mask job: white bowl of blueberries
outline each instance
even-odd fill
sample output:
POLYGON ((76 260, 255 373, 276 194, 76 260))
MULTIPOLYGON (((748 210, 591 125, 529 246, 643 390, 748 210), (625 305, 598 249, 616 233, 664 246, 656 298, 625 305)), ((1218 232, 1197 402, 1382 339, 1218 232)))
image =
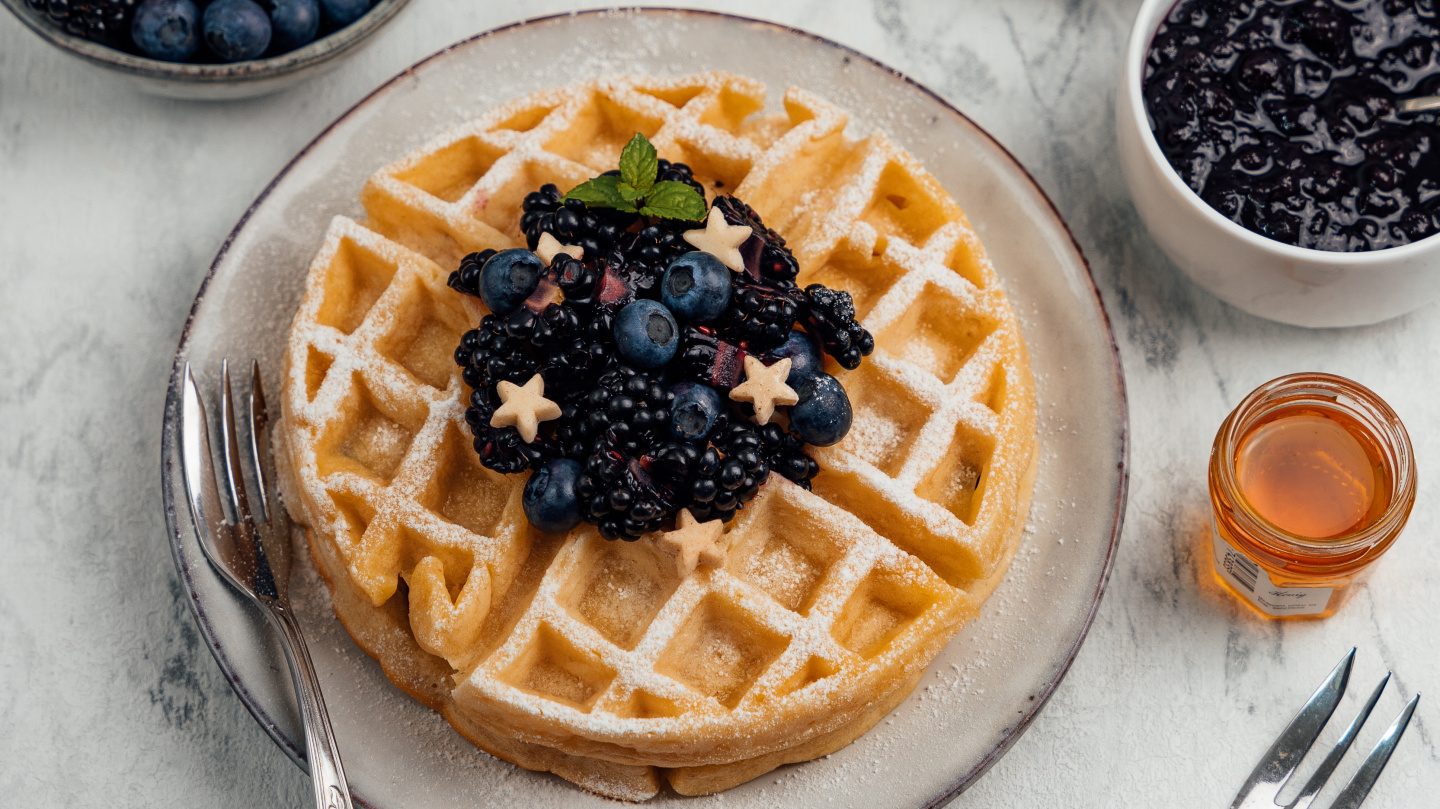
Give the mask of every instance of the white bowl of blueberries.
POLYGON ((1125 57, 1116 110, 1120 160, 1138 212, 1160 247, 1197 283, 1229 303, 1258 316, 1310 328, 1371 324, 1404 314, 1440 297, 1440 111, 1407 111, 1407 103, 1440 94, 1440 13, 1434 0, 1145 0, 1138 14, 1125 57))
POLYGON ((223 99, 249 97, 271 92, 333 67, 341 55, 353 51, 396 14, 409 0, 0 0, 26 26, 65 52, 123 75, 143 90, 166 96, 193 99, 223 99))

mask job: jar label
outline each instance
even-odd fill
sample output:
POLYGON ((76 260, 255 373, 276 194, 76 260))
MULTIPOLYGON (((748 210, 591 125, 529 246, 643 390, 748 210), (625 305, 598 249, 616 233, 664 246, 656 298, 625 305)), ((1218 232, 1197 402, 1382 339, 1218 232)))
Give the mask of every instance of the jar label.
POLYGON ((1266 569, 1222 538, 1217 530, 1212 530, 1215 569, 1234 589, 1262 611, 1271 615, 1315 615, 1325 611, 1333 593, 1333 587, 1281 587, 1274 584, 1266 569))

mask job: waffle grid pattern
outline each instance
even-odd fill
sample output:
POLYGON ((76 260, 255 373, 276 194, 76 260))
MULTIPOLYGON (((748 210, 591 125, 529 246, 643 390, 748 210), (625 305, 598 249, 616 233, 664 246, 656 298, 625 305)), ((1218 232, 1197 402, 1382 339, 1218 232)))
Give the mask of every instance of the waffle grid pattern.
MULTIPOLYGON (((616 79, 534 96, 502 108, 377 174, 365 189, 366 227, 339 217, 313 267, 289 348, 285 425, 296 490, 290 507, 343 561, 351 581, 377 610, 404 588, 411 634, 422 649, 449 662, 456 686, 444 711, 462 714, 473 736, 493 732, 591 761, 689 769, 697 792, 726 787, 793 758, 824 754, 822 738, 845 743, 879 717, 870 706, 897 699, 999 580, 1024 524, 1034 449, 1034 397, 1018 326, 978 241, 957 206, 918 164, 882 136, 849 139, 844 113, 799 90, 786 92, 783 115, 761 116, 763 87, 729 75, 703 74, 671 80, 616 79), (520 244, 518 202, 543 181, 570 186, 611 165, 633 131, 646 132, 664 156, 689 162, 706 186, 733 189, 790 241, 803 268, 801 280, 849 290, 878 348, 859 370, 841 375, 856 407, 856 426, 842 444, 818 453, 823 471, 811 493, 775 476, 731 526, 727 565, 680 579, 645 543, 607 543, 586 525, 555 545, 529 528, 518 505, 523 476, 501 476, 478 466, 462 416, 466 392, 448 355, 482 308, 444 288, 445 270, 467 251, 520 244)), ((632 784, 609 792, 631 798, 645 786, 632 784)), ((687 784, 684 769, 669 774, 677 790, 687 784)))

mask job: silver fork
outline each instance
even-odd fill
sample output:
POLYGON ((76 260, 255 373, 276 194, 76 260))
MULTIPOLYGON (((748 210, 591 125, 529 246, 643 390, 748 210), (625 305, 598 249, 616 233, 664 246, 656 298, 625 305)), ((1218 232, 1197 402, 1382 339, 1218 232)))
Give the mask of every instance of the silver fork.
MULTIPOLYGON (((1275 809, 1278 805, 1291 809, 1307 809, 1324 786, 1348 750, 1376 705, 1391 676, 1388 672, 1293 801, 1283 805, 1278 803, 1278 796, 1315 742, 1345 693, 1356 652, 1353 647, 1316 691, 1271 747, 1243 785, 1230 809, 1275 809)), ((1392 723, 1367 756, 1361 766, 1331 805, 1330 809, 1357 809, 1368 795, 1405 731, 1419 701, 1417 693, 1392 723)))
POLYGON ((287 596, 291 549, 288 518, 279 499, 269 439, 269 427, 258 363, 253 364, 247 411, 248 450, 260 511, 251 510, 236 427, 236 416, 227 360, 222 366, 220 397, 223 484, 234 518, 228 518, 221 497, 204 404, 187 362, 184 373, 181 420, 181 469, 200 546, 209 562, 233 587, 256 603, 283 640, 281 645, 290 669, 304 727, 316 805, 325 809, 352 809, 351 798, 316 672, 299 625, 287 596))

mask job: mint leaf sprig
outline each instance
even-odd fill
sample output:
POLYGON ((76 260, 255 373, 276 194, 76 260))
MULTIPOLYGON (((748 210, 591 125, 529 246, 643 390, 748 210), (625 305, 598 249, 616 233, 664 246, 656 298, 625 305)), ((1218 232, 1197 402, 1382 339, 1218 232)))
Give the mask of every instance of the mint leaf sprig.
POLYGON ((565 195, 564 200, 576 199, 591 207, 608 208, 658 218, 692 221, 701 220, 706 214, 707 208, 704 196, 686 183, 670 180, 656 182, 658 175, 658 156, 654 147, 642 133, 636 133, 624 148, 620 157, 618 175, 610 174, 595 177, 577 186, 565 195))

